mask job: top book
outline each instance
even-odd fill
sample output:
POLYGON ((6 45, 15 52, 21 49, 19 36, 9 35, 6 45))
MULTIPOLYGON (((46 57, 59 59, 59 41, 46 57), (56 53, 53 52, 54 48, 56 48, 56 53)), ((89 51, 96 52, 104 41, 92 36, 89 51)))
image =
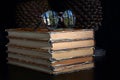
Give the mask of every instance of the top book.
POLYGON ((48 41, 49 40, 53 42, 56 41, 66 41, 79 40, 94 39, 94 30, 92 29, 76 29, 78 30, 70 29, 62 30, 48 31, 36 31, 30 30, 28 29, 30 28, 26 29, 21 28, 23 29, 17 28, 19 29, 11 29, 7 30, 9 31, 9 37, 12 38, 20 38, 21 40, 21 38, 25 39, 34 40, 39 40, 48 41))

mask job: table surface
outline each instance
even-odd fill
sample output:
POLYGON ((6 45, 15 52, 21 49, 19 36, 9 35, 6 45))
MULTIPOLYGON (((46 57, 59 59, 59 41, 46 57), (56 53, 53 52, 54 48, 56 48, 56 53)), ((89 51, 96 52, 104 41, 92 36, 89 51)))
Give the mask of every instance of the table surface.
POLYGON ((79 71, 77 72, 68 73, 64 74, 54 75, 47 74, 39 71, 35 71, 30 69, 25 68, 12 65, 9 65, 9 70, 10 68, 9 75, 10 73, 9 77, 11 77, 8 79, 13 80, 35 80, 33 79, 37 80, 35 79, 40 80, 82 80, 80 79, 85 80, 95 80, 92 78, 94 78, 93 74, 94 76, 94 70, 92 69, 79 71))

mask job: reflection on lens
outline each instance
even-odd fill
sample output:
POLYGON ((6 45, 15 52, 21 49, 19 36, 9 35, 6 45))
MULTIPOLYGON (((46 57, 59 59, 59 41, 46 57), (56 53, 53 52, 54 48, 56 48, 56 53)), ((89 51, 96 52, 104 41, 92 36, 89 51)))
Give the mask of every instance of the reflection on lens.
POLYGON ((41 17, 42 17, 44 22, 47 26, 47 27, 52 29, 53 27, 53 29, 56 28, 57 28, 58 21, 58 17, 56 12, 50 10, 46 12, 41 15, 41 17))
POLYGON ((71 10, 67 10, 63 13, 64 23, 66 26, 67 27, 74 27, 75 26, 75 22, 76 18, 73 14, 71 10))

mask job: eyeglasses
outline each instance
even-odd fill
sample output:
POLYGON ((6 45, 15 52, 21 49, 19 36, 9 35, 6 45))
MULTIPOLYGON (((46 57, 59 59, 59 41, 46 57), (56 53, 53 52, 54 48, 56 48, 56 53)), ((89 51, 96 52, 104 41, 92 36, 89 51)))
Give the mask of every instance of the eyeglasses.
POLYGON ((42 20, 46 25, 48 29, 54 29, 58 28, 63 27, 63 26, 68 28, 73 27, 75 27, 75 24, 76 18, 71 10, 65 10, 67 11, 57 13, 57 12, 50 10, 49 10, 45 12, 41 15, 39 16, 43 19, 42 20))

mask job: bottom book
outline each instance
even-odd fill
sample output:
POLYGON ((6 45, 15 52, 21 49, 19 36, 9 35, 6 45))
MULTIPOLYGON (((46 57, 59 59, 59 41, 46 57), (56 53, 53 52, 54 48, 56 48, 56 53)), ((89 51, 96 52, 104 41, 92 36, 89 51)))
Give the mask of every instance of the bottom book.
POLYGON ((45 72, 45 73, 57 75, 58 74, 69 73, 82 70, 90 69, 94 67, 94 62, 83 63, 79 63, 71 65, 59 67, 53 68, 49 66, 47 67, 42 65, 36 64, 30 62, 26 62, 20 61, 22 60, 17 61, 13 59, 8 58, 10 59, 8 63, 11 64, 19 66, 28 68, 39 71, 45 72))

